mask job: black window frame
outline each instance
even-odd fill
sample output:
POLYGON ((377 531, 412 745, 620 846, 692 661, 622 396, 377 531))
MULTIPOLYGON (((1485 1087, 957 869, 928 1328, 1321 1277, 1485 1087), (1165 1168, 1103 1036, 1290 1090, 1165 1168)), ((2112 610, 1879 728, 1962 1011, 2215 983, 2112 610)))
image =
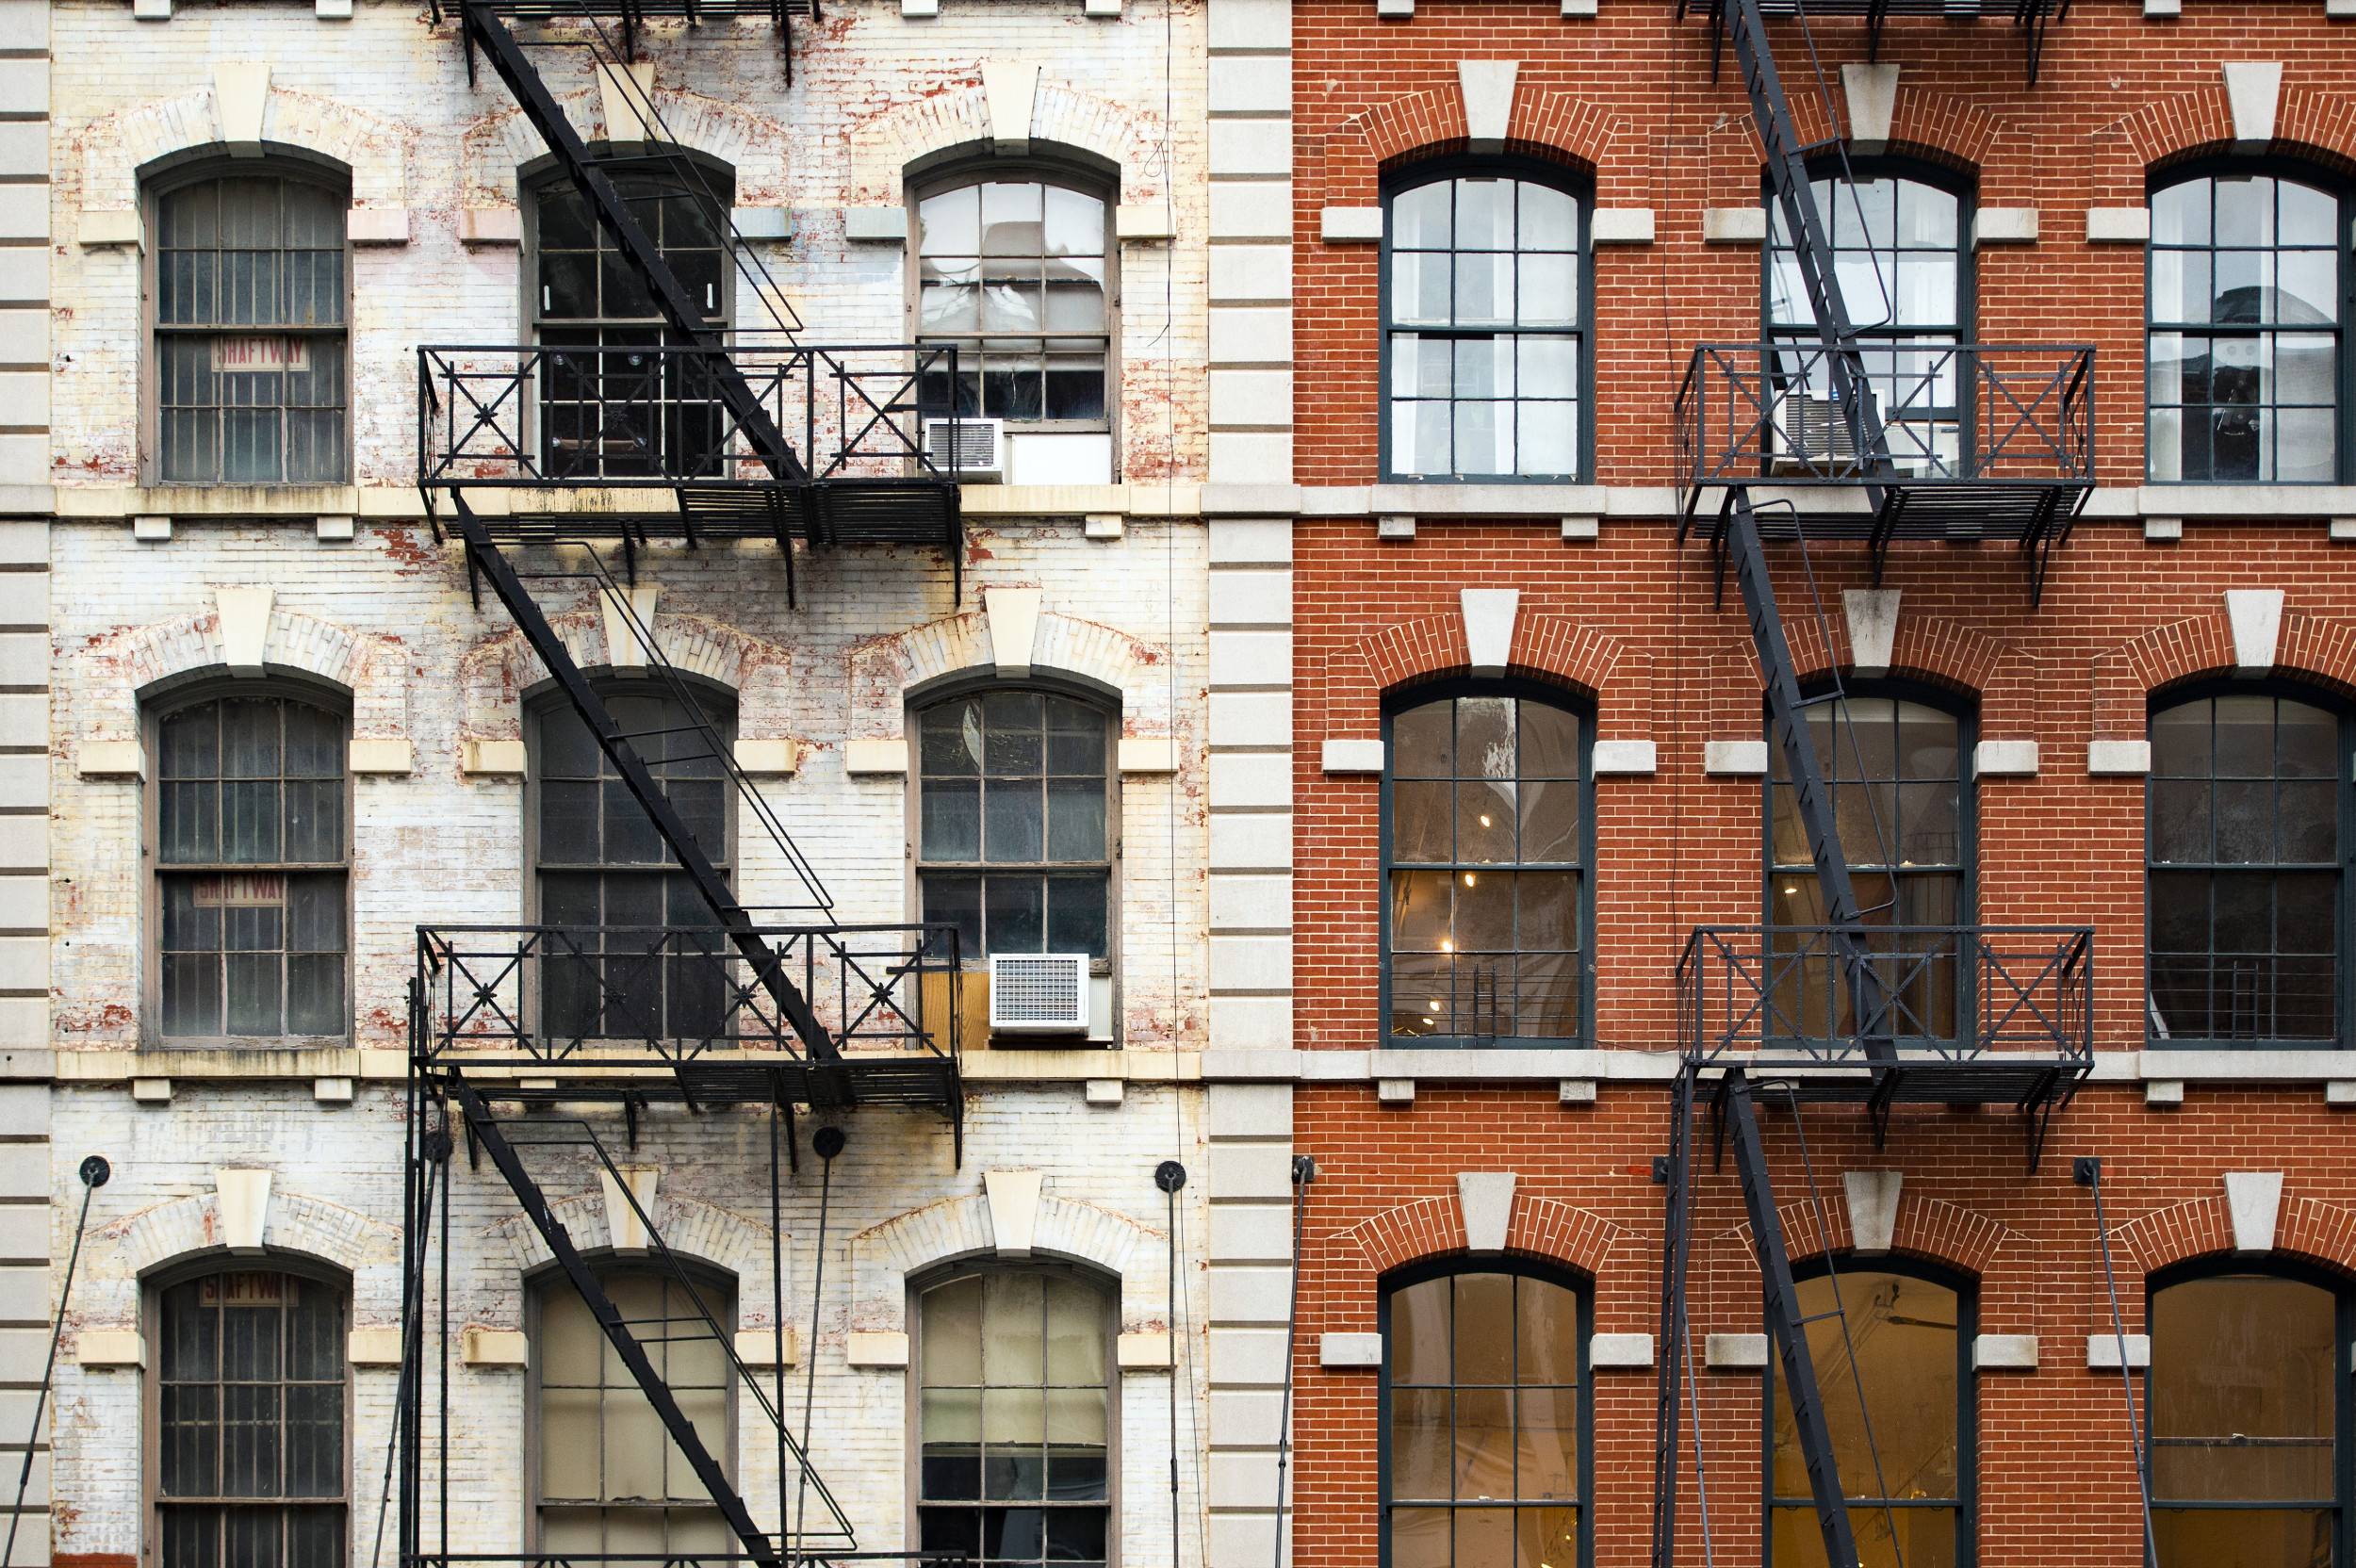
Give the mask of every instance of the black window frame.
MULTIPOLYGON (((2283 1279, 2323 1289, 2333 1296, 2335 1343, 2331 1376, 2335 1424, 2333 1462, 2336 1521, 2332 1533, 2334 1568, 2356 1562, 2356 1379, 2349 1375, 2351 1347, 2356 1347, 2356 1283, 2330 1269, 2276 1252, 2259 1255, 2234 1254, 2201 1256, 2154 1271, 2146 1280, 2145 1330, 2149 1336, 2157 1297, 2172 1286, 2202 1280, 2232 1276, 2261 1276, 2283 1279)), ((2152 1420, 2151 1380, 2155 1367, 2146 1366, 2139 1379, 2146 1494, 2156 1515, 2164 1502, 2151 1489, 2152 1420)), ((2206 1507, 2254 1511, 2281 1504, 2212 1502, 2206 1507)), ((2152 1359, 2156 1362, 2157 1343, 2152 1337, 2152 1359)))
POLYGON ((1596 423, 1595 180, 1570 166, 1521 155, 1451 154, 1415 160, 1384 172, 1380 188, 1383 231, 1378 258, 1378 343, 1376 400, 1379 465, 1383 482, 1429 484, 1595 484, 1596 423), (1576 321, 1568 327, 1503 326, 1492 331, 1448 329, 1450 339, 1518 335, 1574 336, 1579 344, 1573 405, 1578 422, 1575 443, 1577 469, 1569 474, 1401 472, 1396 466, 1392 434, 1393 336, 1403 330, 1434 336, 1423 329, 1396 327, 1393 309, 1393 204, 1399 196, 1427 185, 1464 178, 1523 181, 1547 187, 1574 200, 1579 231, 1577 259, 1579 302, 1576 321))
MULTIPOLYGON (((2356 479, 2356 453, 2351 453, 2351 431, 2356 428, 2356 366, 2351 365, 2349 322, 2356 307, 2356 179, 2315 163, 2272 154, 2250 156, 2202 156, 2152 171, 2146 184, 2146 213, 2162 191, 2195 180, 2239 176, 2262 176, 2287 180, 2331 194, 2338 204, 2338 321, 2330 329, 2337 340, 2334 384, 2335 409, 2331 424, 2334 450, 2332 474, 2319 480, 2246 479, 2160 479, 2152 476, 2151 338, 2158 332, 2217 333, 2220 325, 2234 333, 2318 330, 2298 326, 2287 329, 2261 324, 2216 323, 2156 325, 2151 313, 2156 298, 2152 278, 2157 239, 2148 239, 2144 245, 2145 286, 2141 325, 2145 350, 2140 381, 2145 467, 2139 482, 2146 484, 2293 485, 2345 484, 2356 479)), ((2173 250, 2217 251, 2214 232, 2207 246, 2168 246, 2173 250)))
POLYGON ((2337 721, 2335 784, 2338 841, 2333 872, 2340 883, 2332 904, 2339 925, 2331 950, 2335 980, 2332 1037, 2254 1036, 2250 1037, 2160 1036, 2152 1030, 2151 937, 2154 928, 2153 874, 2163 869, 2220 871, 2278 869, 2286 864, 2318 869, 2323 862, 2161 862, 2153 860, 2151 791, 2158 759, 2146 776, 2142 866, 2144 1028, 2145 1049, 2257 1050, 2343 1050, 2351 1034, 2351 935, 2356 933, 2356 878, 2349 875, 2349 861, 2356 854, 2356 706, 2318 686, 2282 679, 2244 680, 2208 678, 2151 693, 2147 704, 2146 743, 2160 713, 2188 703, 2231 696, 2255 696, 2295 701, 2332 715, 2337 721))
MULTIPOLYGON (((1105 890, 1105 952, 1090 960, 1091 978, 1115 977, 1114 1014, 1118 1019, 1122 896, 1122 780, 1118 760, 1123 713, 1119 695, 1075 680, 1035 676, 1020 682, 992 678, 929 685, 911 693, 905 708, 905 728, 909 747, 907 797, 908 903, 919 922, 954 922, 955 918, 926 909, 924 887, 926 874, 987 876, 997 874, 1051 877, 1059 870, 1103 871, 1105 890), (924 714, 950 705, 1001 694, 1028 694, 1072 702, 1094 710, 1105 726, 1104 858, 1101 861, 972 862, 927 859, 924 853, 924 798, 925 780, 923 738, 924 714)), ((990 956, 985 895, 983 943, 960 941, 960 966, 971 972, 987 972, 990 956)))
MULTIPOLYGON (((355 1295, 352 1278, 347 1271, 299 1254, 273 1250, 266 1257, 239 1258, 220 1250, 211 1250, 155 1270, 139 1280, 139 1315, 143 1337, 156 1350, 140 1376, 141 1505, 155 1564, 163 1563, 166 1537, 164 1513, 176 1505, 163 1494, 163 1365, 169 1350, 165 1334, 165 1296, 173 1289, 213 1276, 263 1273, 296 1277, 340 1294, 341 1332, 336 1335, 337 1353, 342 1359, 342 1495, 335 1499, 280 1498, 275 1507, 335 1507, 344 1515, 338 1541, 340 1563, 346 1568, 353 1565, 352 1530, 358 1498, 353 1468, 357 1451, 357 1380, 346 1339, 354 1323, 355 1295)), ((272 1506, 272 1500, 256 1498, 254 1505, 272 1506)))
MULTIPOLYGON (((351 766, 352 714, 349 694, 325 685, 277 676, 263 678, 199 679, 147 697, 140 714, 142 746, 154 762, 155 785, 141 792, 141 840, 146 853, 141 898, 144 920, 141 1039, 151 1048, 171 1050, 275 1049, 345 1046, 352 1041, 356 1013, 356 954, 354 890, 355 778, 351 766), (335 875, 341 878, 340 906, 343 933, 340 1029, 327 1034, 167 1034, 164 988, 167 881, 172 877, 246 873, 335 875), (335 861, 201 862, 167 861, 162 839, 161 811, 167 778, 161 735, 166 720, 190 710, 237 699, 298 703, 335 719, 341 731, 341 856, 335 861)), ((284 1017, 287 992, 283 967, 279 1006, 284 1017)), ((282 915, 282 956, 290 951, 284 946, 286 916, 282 915)), ((227 1023, 225 986, 222 1019, 227 1023)))
POLYGON ((1391 1568, 1392 1559, 1392 1302, 1399 1291, 1437 1279, 1483 1274, 1499 1274, 1532 1280, 1575 1293, 1578 1302, 1579 1379, 1578 1461, 1579 1564, 1594 1564, 1597 1503, 1595 1486, 1595 1394, 1592 1361, 1596 1287, 1595 1278, 1571 1266, 1521 1254, 1486 1257, 1458 1253, 1406 1265, 1381 1277, 1376 1291, 1377 1329, 1382 1348, 1377 1384, 1377 1491, 1378 1568, 1391 1568))
MULTIPOLYGON (((1595 1039, 1596 961, 1595 929, 1596 858, 1595 703, 1568 689, 1522 678, 1451 678, 1411 684, 1384 694, 1380 721, 1384 761, 1380 777, 1380 821, 1376 887, 1378 914, 1377 1037, 1380 1048, 1423 1050, 1465 1049, 1575 1050, 1587 1048, 1595 1039), (1579 724, 1580 860, 1575 868, 1579 874, 1579 1032, 1571 1037, 1447 1035, 1405 1036, 1392 1033, 1392 942, 1391 877, 1393 871, 1393 722, 1398 714, 1430 704, 1469 696, 1535 701, 1573 715, 1579 724)), ((1463 862, 1406 863, 1409 868, 1459 871, 1463 862)), ((1535 862, 1538 869, 1556 869, 1560 862, 1535 862)), ((1493 863, 1518 871, 1522 861, 1493 863)))
MULTIPOLYGON (((981 373, 969 368, 968 357, 989 340, 1104 337, 1103 415, 1093 418, 1015 417, 959 407, 959 418, 1003 418, 1009 434, 1104 433, 1110 439, 1114 480, 1121 472, 1121 280, 1123 256, 1118 228, 1121 179, 1118 167, 1069 152, 1059 155, 1045 152, 1034 141, 1032 153, 1019 156, 954 156, 912 169, 904 181, 908 227, 904 273, 909 343, 954 346, 958 351, 959 376, 981 373), (1104 327, 1102 334, 1061 334, 1040 333, 925 333, 923 318, 923 203, 937 197, 989 184, 1038 185, 1060 188, 1099 201, 1104 206, 1104 327)), ((921 399, 926 416, 947 416, 952 401, 935 377, 927 375, 921 399)))
MULTIPOLYGON (((1894 1274, 1954 1291, 1956 1300, 1956 1412, 1957 1430, 1955 1568, 1975 1568, 1978 1515, 1977 1373, 1974 1366, 1981 1282, 1977 1277, 1919 1255, 1895 1252, 1867 1257, 1846 1250, 1792 1263, 1794 1282, 1833 1276, 1844 1280, 1865 1274, 1894 1274)), ((1760 1568, 1773 1568, 1774 1511, 1813 1502, 1811 1498, 1778 1497, 1775 1490, 1775 1382, 1781 1370, 1779 1353, 1770 1331, 1768 1361, 1760 1372, 1760 1568)), ((1841 1482, 1853 1511, 1902 1505, 1908 1500, 1866 1498, 1855 1490, 1863 1478, 1842 1476, 1841 1482)), ((1856 1305, 1843 1284, 1841 1298, 1844 1313, 1856 1305)), ((1824 1362, 1817 1360, 1820 1394, 1824 1382, 1824 1362)))
MULTIPOLYGON (((1874 357, 1878 346, 1922 340, 1937 348, 1951 337, 1954 346, 1971 345, 1976 338, 1976 252, 1972 240, 1977 204, 1977 183, 1969 172, 1920 157, 1891 154, 1866 157, 1821 156, 1808 160, 1809 182, 1832 181, 1834 192, 1819 212, 1829 244, 1835 238, 1855 209, 1839 187, 1885 180, 1908 182, 1943 192, 1955 200, 1955 318, 1952 326, 1859 325, 1857 332, 1884 420, 1894 425, 1892 402, 1917 407, 1901 395, 1912 383, 1894 368, 1878 374, 1874 357)), ((1770 182, 1761 178, 1761 204, 1767 219, 1765 241, 1760 246, 1759 313, 1762 343, 1789 345, 1803 351, 1822 348, 1813 318, 1782 324, 1774 319, 1775 270, 1780 248, 1776 237, 1785 220, 1770 182)), ((1962 381, 1964 368, 1959 358, 1950 360, 1948 374, 1957 379, 1958 406, 1934 406, 1925 424, 1955 423, 1958 449, 1948 472, 1960 475, 1972 461, 1973 400, 1962 381)), ((1920 444, 1893 440, 1892 450, 1902 463, 1919 453, 1920 444)), ((1860 316, 1860 302, 1845 297, 1843 302, 1855 322, 1860 316)), ((1774 373, 1779 388, 1789 368, 1778 366, 1774 373)), ((1894 294, 1888 303, 1894 318, 1897 305, 1894 294)))
MULTIPOLYGON (((349 486, 356 481, 359 412, 355 400, 354 246, 351 237, 352 171, 306 150, 272 143, 258 159, 222 157, 210 148, 181 160, 168 160, 143 171, 139 194, 141 222, 153 239, 140 258, 142 287, 139 352, 141 374, 139 472, 148 485, 174 488, 253 488, 289 490, 349 486), (240 333, 234 323, 167 323, 162 321, 165 201, 199 185, 260 178, 310 186, 341 202, 341 321, 331 324, 261 323, 240 333), (163 340, 174 336, 282 336, 338 344, 342 359, 339 404, 271 404, 280 410, 279 479, 227 478, 220 432, 213 442, 217 478, 167 477, 164 423, 167 373, 163 340), (333 476, 286 480, 284 411, 300 406, 341 408, 340 471, 333 476)), ((223 409, 234 405, 218 402, 173 405, 223 409)))
MULTIPOLYGON (((1117 1348, 1121 1328, 1121 1279, 1090 1264, 1037 1252, 1028 1259, 964 1258, 910 1273, 906 1284, 906 1321, 909 1333, 908 1374, 905 1378, 905 1429, 912 1461, 906 1468, 904 1489, 905 1535, 910 1551, 922 1550, 924 1466, 924 1298, 931 1292, 955 1282, 995 1275, 1030 1274, 1054 1278, 1086 1286, 1100 1297, 1104 1333, 1106 1444, 1104 1499, 1106 1568, 1120 1563, 1124 1504, 1122 1424, 1125 1389, 1117 1348)), ((978 1560, 949 1559, 943 1568, 978 1568, 978 1560)), ((964 1499, 945 1499, 953 1508, 964 1499)), ((977 1511, 989 1500, 976 1501, 977 1511)))

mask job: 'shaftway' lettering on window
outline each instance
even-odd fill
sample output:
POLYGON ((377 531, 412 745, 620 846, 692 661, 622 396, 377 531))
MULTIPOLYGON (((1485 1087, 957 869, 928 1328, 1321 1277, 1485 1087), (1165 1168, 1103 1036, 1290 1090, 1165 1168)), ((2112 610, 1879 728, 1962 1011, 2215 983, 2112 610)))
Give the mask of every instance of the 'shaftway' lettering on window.
POLYGON ((200 1306, 244 1306, 275 1304, 285 1301, 285 1276, 275 1273, 240 1272, 205 1277, 200 1283, 200 1306))
POLYGON ((212 343, 215 372, 274 373, 307 373, 311 369, 307 339, 272 335, 216 337, 212 343))
POLYGON ((286 896, 286 874, 229 874, 201 876, 194 882, 194 906, 199 907, 276 907, 284 905, 286 896))

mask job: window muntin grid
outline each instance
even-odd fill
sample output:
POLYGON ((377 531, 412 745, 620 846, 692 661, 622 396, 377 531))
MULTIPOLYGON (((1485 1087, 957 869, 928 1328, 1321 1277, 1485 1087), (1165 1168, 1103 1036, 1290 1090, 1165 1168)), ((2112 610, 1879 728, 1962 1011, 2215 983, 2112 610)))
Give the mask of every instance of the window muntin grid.
MULTIPOLYGON (((532 804, 539 923, 562 927, 714 928, 714 915, 582 721, 567 704, 549 704, 536 717, 532 804)), ((695 1039, 711 1037, 728 1028, 727 974, 721 939, 671 940, 668 958, 646 957, 660 933, 575 936, 585 956, 549 957, 542 972, 543 1030, 558 1038, 695 1039)), ((604 693, 605 703, 704 854, 726 878, 731 875, 734 844, 730 823, 731 789, 719 760, 710 755, 694 711, 666 691, 604 693)), ((704 697, 701 715, 727 744, 735 713, 717 698, 704 697)))
MULTIPOLYGON (((1921 181, 1892 176, 1846 181, 1811 180, 1811 193, 1834 252, 1834 274, 1861 345, 1859 356, 1875 397, 1891 454, 1903 471, 1961 472, 1957 368, 1951 349, 1963 338, 1966 272, 1961 199, 1955 193, 1921 181)), ((1780 202, 1768 201, 1767 324, 1771 337, 1794 343, 1796 351, 1783 359, 1789 391, 1823 405, 1809 415, 1785 409, 1778 423, 1787 437, 1837 427, 1834 388, 1780 202)), ((1825 452, 1802 454, 1821 464, 1825 452)))
POLYGON ((1389 1034, 1395 1038, 1436 1037, 1570 1038, 1580 1034, 1584 852, 1588 809, 1579 716, 1538 700, 1502 695, 1462 695, 1418 706, 1392 715, 1388 743, 1389 851, 1388 972, 1389 1034))
POLYGON ((2177 703, 2151 715, 2149 803, 2148 1023, 2155 1040, 2333 1039, 2339 1012, 2341 748, 2339 719, 2324 710, 2285 697, 2234 694, 2177 703))
MULTIPOLYGON (((578 1293, 560 1281, 539 1296, 536 1353, 538 1527, 542 1552, 574 1554, 725 1554, 741 1549, 708 1494, 578 1293)), ((713 1459, 731 1473, 730 1370, 723 1346, 713 1338, 687 1287, 675 1278, 636 1271, 606 1274, 598 1281, 713 1459)), ((724 1326, 733 1321, 733 1293, 724 1284, 698 1282, 703 1306, 724 1326)))
MULTIPOLYGON (((573 478, 718 475, 726 468, 721 433, 728 422, 712 393, 711 378, 694 362, 638 351, 672 341, 673 335, 646 286, 597 218, 593 206, 568 179, 541 186, 534 201, 536 262, 531 305, 536 342, 552 349, 608 351, 550 354, 539 384, 542 462, 548 472, 573 478)), ((725 209, 734 188, 727 173, 699 169, 701 182, 667 172, 614 174, 614 188, 705 319, 725 331, 729 319, 731 274, 728 260, 725 209)))
POLYGON ((1469 1272, 1431 1279, 1394 1290, 1389 1296, 1385 1342, 1383 1518, 1391 1568, 1481 1568, 1503 1563, 1570 1568, 1580 1561, 1582 1332, 1579 1292, 1530 1275, 1469 1272))
POLYGON ((1034 692, 996 691, 950 699, 926 710, 919 716, 919 876, 924 921, 957 924, 962 956, 978 965, 991 953, 1082 953, 1105 958, 1110 936, 1110 722, 1104 710, 1076 699, 1034 692))
MULTIPOLYGON (((1942 1568, 1956 1562, 1964 1536, 1968 1443, 1961 1390, 1962 1317, 1969 1303, 1955 1288, 1910 1275, 1841 1268, 1836 1286, 1825 1274, 1797 1282, 1802 1315, 1860 1560, 1942 1568), (1848 1378, 1852 1348, 1856 1357, 1856 1380, 1848 1378)), ((1779 1358, 1771 1358, 1767 1377, 1766 1568, 1804 1568, 1824 1562, 1823 1540, 1779 1358)))
POLYGON ((920 1297, 919 1499, 920 1550, 954 1554, 948 1563, 1104 1563, 1111 1528, 1111 1402, 1107 1370, 1107 1298, 1092 1285, 1059 1275, 1008 1270, 955 1280, 927 1290, 920 1297))
MULTIPOLYGON (((953 344, 958 349, 957 413, 963 416, 1102 428, 1107 417, 1107 363, 1109 351, 1107 203, 1099 195, 1045 181, 983 181, 937 192, 918 202, 918 315, 920 342, 953 344)), ((926 377, 925 406, 946 411, 951 400, 946 372, 926 377)))
POLYGON ((300 1275, 244 1271, 208 1275, 169 1287, 159 1297, 156 1504, 163 1568, 342 1568, 346 1554, 345 1302, 338 1288, 300 1275))
POLYGON ((2150 199, 2152 236, 2149 255, 2148 473, 2154 482, 2330 482, 2337 477, 2344 226, 2338 200, 2331 193, 2286 177, 2250 174, 2201 176, 2156 190, 2150 199))
POLYGON ((1384 290, 1388 370, 1388 471, 1401 477, 1578 477, 1582 390, 1582 202, 1548 185, 1499 175, 1443 177, 1396 192, 1389 198, 1384 290))
MULTIPOLYGON (((1966 794, 1960 776, 1964 722, 1955 714, 1905 699, 1854 696, 1811 704, 1805 711, 1860 913, 1868 926, 1952 926, 1964 919, 1966 794)), ((1798 819, 1787 761, 1769 723, 1765 728, 1769 750, 1766 922, 1773 926, 1822 927, 1828 920, 1808 841, 1798 819)), ((1889 968, 1893 975, 1902 968, 1911 980, 1896 998, 1899 1033, 1952 1039, 1957 1025, 1958 956, 1916 945, 1889 968)), ((1781 1028, 1795 1023, 1806 1038, 1834 1037, 1854 1032, 1854 998, 1831 967, 1819 961, 1786 972, 1774 1001, 1781 1028)))
POLYGON ((200 702, 167 712, 157 722, 157 864, 160 1033, 169 1039, 347 1035, 347 862, 345 717, 323 708, 288 698, 231 696, 200 702))
POLYGON ((2154 1538, 2161 1568, 2199 1568, 2226 1561, 2331 1563, 2341 1511, 2338 1380, 2345 1365, 2339 1303, 2333 1292, 2300 1279, 2250 1273, 2214 1275, 2167 1285, 2151 1294, 2147 1448, 2154 1538))
POLYGON ((239 176, 203 181, 167 191, 158 198, 155 331, 157 358, 159 478, 169 484, 342 484, 349 477, 345 194, 307 181, 271 176, 239 176))

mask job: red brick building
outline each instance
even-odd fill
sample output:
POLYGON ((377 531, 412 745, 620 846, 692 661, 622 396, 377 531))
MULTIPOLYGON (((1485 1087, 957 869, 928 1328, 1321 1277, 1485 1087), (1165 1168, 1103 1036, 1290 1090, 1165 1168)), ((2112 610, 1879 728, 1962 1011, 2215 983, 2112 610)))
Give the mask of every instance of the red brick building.
POLYGON ((1756 1086, 1769 1171, 1806 1311, 1816 1376, 1862 1561, 1921 1564, 2135 1561, 2147 1507, 2161 1564, 2356 1562, 2356 1205, 2348 1137, 2350 749, 2356 743, 2356 497, 2348 343, 2356 53, 2339 3, 2080 5, 2064 20, 1988 5, 1769 22, 1769 34, 1899 476, 2075 472, 2052 526, 1946 521, 1882 547, 1824 498, 1776 486, 1841 462, 1796 252, 1768 190, 1751 97, 1709 17, 1626 0, 1214 0, 1212 32, 1213 964, 1213 1542, 1220 1556, 1266 1561, 1281 1506, 1301 1564, 1627 1564, 1651 1560, 1663 1319, 1664 1188, 1680 1048, 1712 1056, 1695 1132, 1675 1561, 1824 1561, 1789 1395, 1779 1391, 1737 1161, 1712 1159, 1716 1054, 1857 1028, 1831 956, 1796 935, 1689 946, 1698 928, 1820 927, 1825 904, 1763 709, 1761 653, 1710 545, 1726 482, 1746 475, 1865 923, 1948 931, 1877 946, 1906 1041, 1988 1061, 2041 1029, 2078 1054, 2074 1095, 1998 1079, 1875 1115, 1756 1086), (1281 1500, 1272 1462, 1288 1393, 1294 1443, 1281 1500), (2099 1158, 2103 1226, 2072 1162, 2099 1158), (1288 1188, 1281 1154, 1313 1158, 1315 1183, 1288 1188), (1288 1383, 1276 1335, 1297 1290, 1288 1383))

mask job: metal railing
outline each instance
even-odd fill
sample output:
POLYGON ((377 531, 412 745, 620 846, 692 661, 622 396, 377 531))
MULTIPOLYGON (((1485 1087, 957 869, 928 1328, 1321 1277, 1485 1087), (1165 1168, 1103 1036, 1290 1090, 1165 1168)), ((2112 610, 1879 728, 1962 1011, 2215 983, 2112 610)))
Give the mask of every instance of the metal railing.
MULTIPOLYGON (((516 925, 419 927, 417 1005, 413 1052, 422 1064, 456 1063, 484 1054, 558 1063, 594 1054, 598 1061, 634 1055, 685 1063, 713 1052, 773 1052, 804 1062, 811 1053, 783 1016, 752 960, 717 927, 516 925)), ((957 1061, 960 987, 955 926, 909 925, 758 928, 780 966, 845 1054, 883 1050, 957 1061)))
POLYGON ((724 347, 638 345, 422 346, 418 353, 417 449, 419 484, 666 487, 683 482, 766 484, 772 476, 718 389, 723 368, 731 365, 817 480, 951 477, 943 454, 957 451, 957 417, 948 389, 956 385, 957 349, 944 345, 807 346, 754 341, 724 347), (926 421, 947 421, 946 440, 927 446, 926 421))
POLYGON ((1853 351, 1852 374, 1873 394, 1891 468, 1878 477, 1857 449, 1852 421, 1834 397, 1830 350, 1815 343, 1703 344, 1695 349, 1674 406, 1679 491, 1710 484, 2021 483, 2091 483, 2093 475, 2092 347, 2082 345, 1992 346, 1925 341, 1865 342, 1853 351))
MULTIPOLYGON (((1890 1040, 1902 1057, 1962 1062, 1997 1053, 2085 1064, 2091 1062, 2092 930, 2085 927, 1867 926, 1861 936, 1889 1010, 1876 1034, 1890 1040)), ((1847 1066, 1866 1060, 1856 992, 1846 970, 1850 948, 1834 926, 1696 928, 1679 959, 1680 1047, 1688 1063, 1710 1064, 1727 1053, 1752 1053, 1847 1066)))

